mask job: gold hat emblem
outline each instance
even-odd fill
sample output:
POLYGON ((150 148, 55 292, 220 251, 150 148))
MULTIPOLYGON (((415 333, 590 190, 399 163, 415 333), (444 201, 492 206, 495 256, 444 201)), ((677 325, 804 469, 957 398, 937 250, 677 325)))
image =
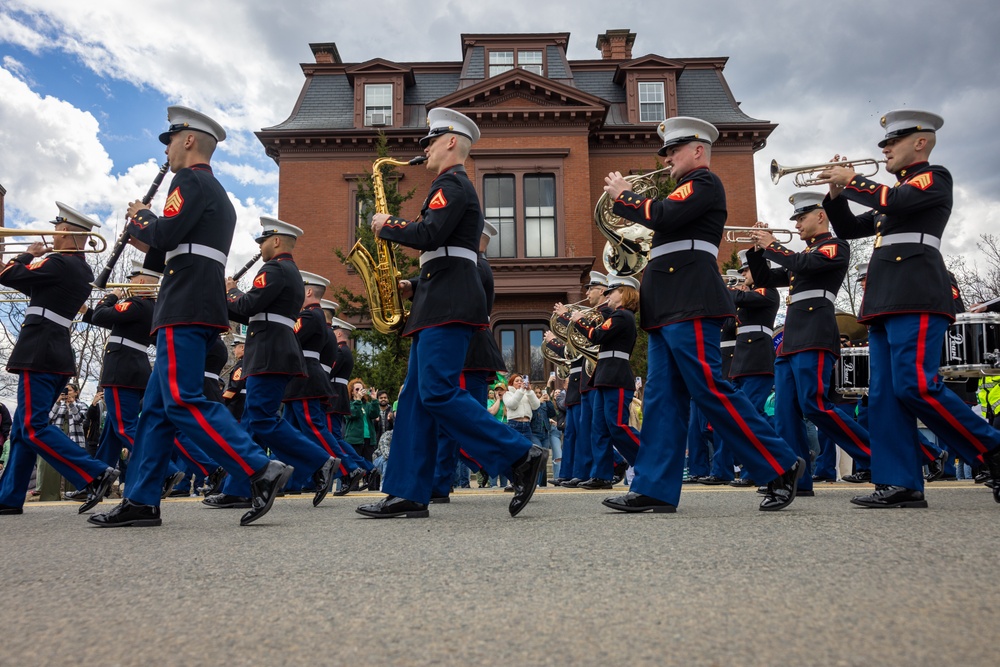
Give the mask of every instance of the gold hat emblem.
POLYGON ((884 116, 882 116, 880 120, 880 123, 882 127, 885 127, 886 123, 886 117, 884 116))

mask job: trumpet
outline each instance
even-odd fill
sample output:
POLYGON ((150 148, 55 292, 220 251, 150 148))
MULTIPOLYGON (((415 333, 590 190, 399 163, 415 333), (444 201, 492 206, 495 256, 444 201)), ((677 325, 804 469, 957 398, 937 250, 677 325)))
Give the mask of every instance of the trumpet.
POLYGON ((765 230, 773 234, 779 243, 789 243, 794 237, 795 233, 794 230, 756 226, 754 227, 724 227, 726 241, 733 243, 754 243, 755 241, 751 234, 753 231, 765 230))
POLYGON ((109 290, 119 289, 123 291, 126 298, 137 296, 142 296, 154 298, 158 295, 159 283, 107 283, 104 289, 109 290))
POLYGON ((69 250, 59 252, 101 253, 106 249, 107 245, 106 239, 98 233, 91 231, 67 231, 40 229, 8 229, 0 228, 0 242, 4 248, 0 254, 11 254, 15 252, 24 252, 31 244, 39 241, 48 246, 52 245, 47 237, 68 236, 86 237, 89 249, 69 250), (4 239, 16 237, 40 237, 35 241, 23 241, 9 242, 4 239), (19 247, 23 246, 23 250, 15 251, 7 250, 12 246, 19 247))
POLYGON ((795 174, 794 185, 798 187, 806 187, 823 184, 817 174, 831 167, 845 167, 857 169, 859 167, 868 167, 869 171, 858 175, 867 178, 874 176, 879 170, 879 166, 887 161, 870 158, 855 160, 847 160, 796 166, 783 166, 773 159, 770 166, 770 175, 773 183, 777 184, 782 177, 788 174, 795 174))
POLYGON ((724 282, 727 287, 732 288, 745 284, 746 280, 742 274, 728 273, 722 276, 724 282))

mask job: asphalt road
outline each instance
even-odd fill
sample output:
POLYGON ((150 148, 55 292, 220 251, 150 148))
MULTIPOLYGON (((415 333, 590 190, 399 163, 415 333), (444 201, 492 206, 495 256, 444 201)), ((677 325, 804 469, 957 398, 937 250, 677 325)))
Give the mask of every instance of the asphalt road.
POLYGON ((238 527, 239 510, 211 510, 192 500, 165 501, 163 527, 105 530, 89 527, 71 503, 28 504, 24 516, 0 516, 1 602, 0 665, 43 667, 50 665, 469 665, 995 665, 1000 599, 992 589, 1000 576, 1000 509, 986 489, 960 482, 931 484, 928 510, 873 511, 850 506, 848 499, 869 486, 821 485, 815 498, 800 498, 785 512, 761 513, 752 489, 687 487, 677 515, 620 515, 598 503, 608 492, 542 490, 516 520, 505 511, 510 496, 497 491, 462 492, 450 505, 432 506, 430 519, 369 520, 353 511, 369 494, 330 498, 314 509, 306 495, 279 499, 269 516, 250 527, 238 527))

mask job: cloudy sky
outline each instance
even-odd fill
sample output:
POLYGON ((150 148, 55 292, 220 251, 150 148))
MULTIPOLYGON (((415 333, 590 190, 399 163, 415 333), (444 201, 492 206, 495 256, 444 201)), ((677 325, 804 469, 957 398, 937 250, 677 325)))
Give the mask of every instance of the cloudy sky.
POLYGON ((496 6, 466 1, 299 2, 277 3, 262 0, 158 1, 5 0, 0 7, 0 183, 7 189, 7 226, 28 226, 52 218, 58 198, 105 221, 110 238, 122 228, 124 204, 143 195, 164 154, 155 136, 165 127, 165 107, 174 102, 202 109, 219 119, 231 132, 213 162, 236 202, 241 227, 230 263, 239 267, 256 249, 249 236, 260 214, 277 214, 277 169, 251 132, 287 118, 303 81, 298 63, 312 61, 309 42, 336 42, 345 62, 361 62, 377 56, 400 61, 459 60, 462 32, 570 32, 570 59, 597 58, 596 35, 612 28, 631 28, 637 35, 633 55, 653 53, 668 57, 729 56, 726 76, 745 113, 780 124, 767 147, 756 155, 759 218, 775 222, 786 220, 791 184, 770 185, 767 166, 773 157, 785 165, 825 161, 835 152, 853 157, 876 156, 880 115, 901 106, 934 110, 946 118, 934 159, 952 170, 956 184, 956 206, 943 251, 974 257, 977 234, 995 230, 1000 222, 1000 161, 995 131, 1000 99, 997 61, 1000 8, 987 0, 951 4, 916 0, 907 3, 843 0, 833 3, 727 0, 680 3, 509 0, 496 6))

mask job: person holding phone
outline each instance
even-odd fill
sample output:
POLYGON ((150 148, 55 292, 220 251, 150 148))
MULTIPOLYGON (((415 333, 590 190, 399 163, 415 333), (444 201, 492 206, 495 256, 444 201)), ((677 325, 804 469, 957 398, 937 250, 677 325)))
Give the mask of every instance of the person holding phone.
POLYGON ((379 413, 379 405, 374 399, 373 388, 367 388, 361 378, 355 378, 349 382, 350 397, 350 415, 346 418, 344 438, 368 463, 372 463, 378 440, 376 436, 376 423, 379 413))

